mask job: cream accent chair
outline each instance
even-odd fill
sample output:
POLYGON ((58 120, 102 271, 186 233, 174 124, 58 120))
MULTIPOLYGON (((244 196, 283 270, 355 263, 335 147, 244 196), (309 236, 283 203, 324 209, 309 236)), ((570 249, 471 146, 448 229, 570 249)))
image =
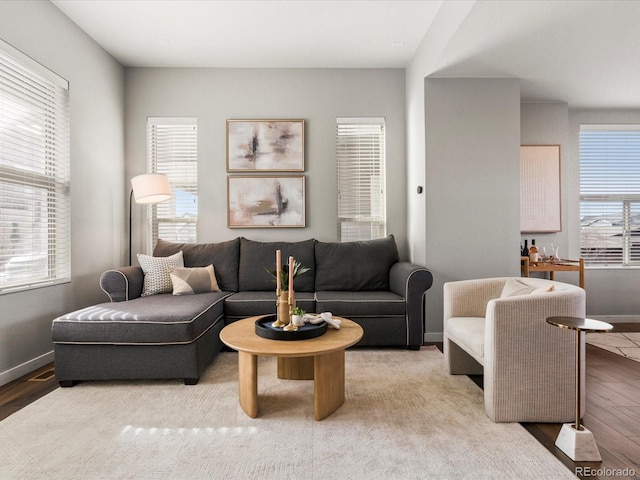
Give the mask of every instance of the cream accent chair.
MULTIPOLYGON (((508 285, 513 286, 514 281, 539 290, 535 292, 500 298, 505 286, 510 279, 506 277, 449 282, 444 285, 444 355, 449 374, 484 374, 484 398, 486 415, 494 422, 545 422, 560 423, 575 420, 575 332, 547 324, 546 318, 552 316, 571 316, 585 318, 585 291, 577 286, 543 279, 513 277, 508 285), (553 291, 544 291, 553 286, 553 291)), ((584 411, 584 398, 581 405, 581 415, 584 411)), ((584 373, 581 380, 584 392, 584 373)), ((584 338, 581 347, 584 353, 584 338)))

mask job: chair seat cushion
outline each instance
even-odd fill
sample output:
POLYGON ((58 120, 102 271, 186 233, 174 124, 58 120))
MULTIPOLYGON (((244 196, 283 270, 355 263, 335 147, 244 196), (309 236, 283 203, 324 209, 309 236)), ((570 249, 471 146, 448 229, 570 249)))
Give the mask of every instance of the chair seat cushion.
POLYGON ((485 317, 452 317, 447 320, 446 327, 446 334, 448 338, 476 359, 479 363, 483 364, 484 353, 485 317))
POLYGON ((349 317, 368 316, 404 316, 406 313, 406 304, 404 298, 391 292, 385 291, 318 291, 316 294, 316 309, 318 312, 329 311, 336 315, 349 317))
POLYGON ((52 339, 54 343, 106 344, 121 345, 143 345, 186 344, 195 341, 215 324, 223 320, 223 301, 229 292, 211 292, 185 296, 175 296, 169 293, 137 298, 126 302, 103 303, 72 312, 55 319, 52 326, 52 339))

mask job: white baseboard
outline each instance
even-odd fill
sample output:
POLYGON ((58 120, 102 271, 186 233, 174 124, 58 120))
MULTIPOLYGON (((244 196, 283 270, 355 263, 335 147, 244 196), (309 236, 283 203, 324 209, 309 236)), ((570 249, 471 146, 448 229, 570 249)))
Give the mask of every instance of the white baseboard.
POLYGON ((42 355, 10 369, 0 373, 0 386, 8 383, 14 380, 30 373, 54 360, 54 352, 51 351, 42 355))
POLYGON ((588 315, 588 317, 594 319, 604 321, 610 323, 640 323, 640 315, 588 315))
POLYGON ((443 342, 443 333, 441 332, 426 332, 424 335, 424 341, 428 343, 439 342, 443 342))

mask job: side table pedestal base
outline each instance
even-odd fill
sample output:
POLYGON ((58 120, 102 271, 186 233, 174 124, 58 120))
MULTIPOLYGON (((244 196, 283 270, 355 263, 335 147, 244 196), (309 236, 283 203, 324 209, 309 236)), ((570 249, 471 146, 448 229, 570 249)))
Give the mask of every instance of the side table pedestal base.
POLYGON ((582 426, 582 430, 579 431, 574 428, 573 424, 563 424, 560 432, 556 440, 555 445, 574 461, 601 461, 601 457, 597 446, 591 431, 582 426))

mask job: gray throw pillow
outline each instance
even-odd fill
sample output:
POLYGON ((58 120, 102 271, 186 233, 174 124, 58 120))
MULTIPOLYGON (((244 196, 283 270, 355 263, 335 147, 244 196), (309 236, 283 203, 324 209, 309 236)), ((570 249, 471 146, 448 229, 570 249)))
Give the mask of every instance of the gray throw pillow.
POLYGON ((314 292, 315 265, 314 256, 314 239, 297 242, 259 242, 241 238, 240 248, 239 281, 240 291, 266 291, 275 290, 276 286, 275 277, 269 274, 267 270, 275 270, 275 250, 281 250, 283 264, 287 264, 290 255, 303 266, 311 269, 305 273, 296 276, 294 280, 294 290, 300 292, 314 292))
POLYGON ((136 255, 144 273, 143 290, 141 296, 145 296, 163 293, 168 293, 172 292, 173 287, 170 276, 169 267, 183 267, 183 255, 181 251, 173 255, 166 257, 156 257, 140 254, 136 255))
POLYGON ((368 241, 362 241, 339 243, 332 243, 316 241, 315 246, 316 280, 315 285, 317 291, 343 290, 350 291, 376 291, 389 289, 389 271, 392 265, 399 261, 399 257, 394 237, 391 235, 385 238, 368 241))
POLYGON ((211 264, 214 266, 217 281, 221 290, 226 291, 238 291, 238 264, 240 240, 237 238, 228 241, 213 243, 182 243, 170 242, 159 239, 154 250, 154 256, 159 257, 165 257, 176 253, 182 250, 184 257, 184 267, 204 267, 211 264))

